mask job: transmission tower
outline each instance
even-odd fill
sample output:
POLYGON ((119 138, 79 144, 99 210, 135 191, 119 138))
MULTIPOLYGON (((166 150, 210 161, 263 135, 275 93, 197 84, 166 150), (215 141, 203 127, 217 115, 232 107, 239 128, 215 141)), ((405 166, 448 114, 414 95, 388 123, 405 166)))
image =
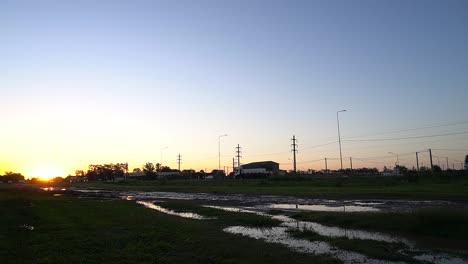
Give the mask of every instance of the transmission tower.
POLYGON ((295 135, 293 135, 292 142, 291 146, 292 144, 293 160, 293 169, 295 174, 296 172, 296 153, 298 150, 297 151, 297 146, 298 146, 296 142, 297 142, 297 138, 296 140, 295 135))
POLYGON ((237 165, 238 168, 240 166, 241 150, 240 150, 241 148, 239 144, 238 144, 236 148, 237 165))
POLYGON ((179 172, 180 171, 181 157, 180 153, 179 155, 178 153, 177 159, 178 167, 179 172))

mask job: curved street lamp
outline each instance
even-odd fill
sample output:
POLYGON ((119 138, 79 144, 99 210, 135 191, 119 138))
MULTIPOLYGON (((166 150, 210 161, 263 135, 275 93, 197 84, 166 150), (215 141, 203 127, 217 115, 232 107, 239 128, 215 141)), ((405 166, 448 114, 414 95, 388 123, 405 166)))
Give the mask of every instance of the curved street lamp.
POLYGON ((219 156, 218 163, 218 170, 220 170, 220 155, 221 157, 220 152, 220 141, 221 137, 229 136, 226 134, 222 134, 224 135, 219 135, 218 138, 218 158, 219 156))
POLYGON ((163 153, 163 150, 167 149, 169 147, 163 147, 162 149, 161 147, 160 154, 160 165, 162 169, 163 155, 162 157, 163 153))
POLYGON ((392 152, 388 152, 388 154, 391 154, 396 155, 397 160, 395 164, 397 166, 399 166, 399 155, 396 153, 392 152))

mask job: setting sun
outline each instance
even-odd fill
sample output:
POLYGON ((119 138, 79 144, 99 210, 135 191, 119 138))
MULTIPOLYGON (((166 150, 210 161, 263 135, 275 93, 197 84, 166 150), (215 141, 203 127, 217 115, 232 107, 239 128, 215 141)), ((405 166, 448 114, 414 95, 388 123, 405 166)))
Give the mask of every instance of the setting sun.
POLYGON ((40 180, 47 181, 55 177, 59 176, 63 176, 63 171, 62 173, 59 169, 50 167, 43 167, 33 170, 30 174, 29 172, 30 177, 35 178, 39 178, 40 180))

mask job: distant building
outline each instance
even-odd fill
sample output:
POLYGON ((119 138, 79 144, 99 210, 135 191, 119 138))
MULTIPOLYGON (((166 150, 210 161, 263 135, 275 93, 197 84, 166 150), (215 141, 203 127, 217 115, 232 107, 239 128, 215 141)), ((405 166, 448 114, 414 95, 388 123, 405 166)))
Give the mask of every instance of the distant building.
POLYGON ((468 155, 466 155, 465 160, 464 169, 467 170, 468 170, 468 155))
POLYGON ((135 172, 130 172, 127 174, 128 178, 134 178, 145 177, 146 175, 144 171, 133 171, 135 172))
POLYGON ((383 176, 397 176, 401 175, 400 172, 399 168, 395 167, 394 169, 389 169, 385 168, 382 173, 383 176))
POLYGON ((271 161, 262 161, 260 162, 255 162, 242 165, 236 168, 235 172, 235 176, 238 177, 252 178, 261 177, 267 177, 273 175, 279 175, 280 172, 279 167, 279 163, 278 163, 271 161))
POLYGON ((181 175, 180 171, 176 170, 172 170, 168 171, 163 171, 157 172, 157 175, 159 179, 164 179, 170 177, 177 177, 181 176, 181 175))

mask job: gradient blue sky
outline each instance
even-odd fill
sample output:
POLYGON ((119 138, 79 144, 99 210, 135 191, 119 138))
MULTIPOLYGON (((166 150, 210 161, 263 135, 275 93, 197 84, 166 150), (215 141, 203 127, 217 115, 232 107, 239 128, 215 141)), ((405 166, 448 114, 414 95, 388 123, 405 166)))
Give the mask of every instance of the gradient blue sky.
MULTIPOLYGON (((0 171, 12 170, 31 175, 52 173, 65 174, 87 167, 89 163, 129 162, 132 169, 148 161, 160 162, 161 148, 168 146, 163 152, 163 163, 175 168, 176 154, 182 154, 183 168, 217 169, 218 135, 228 133, 228 137, 222 138, 222 165, 231 166, 236 144, 241 144, 245 162, 260 160, 276 160, 285 169, 291 169, 290 139, 294 133, 299 140, 298 168, 323 169, 323 162, 307 162, 328 157, 339 157, 338 143, 311 149, 306 147, 337 141, 336 110, 347 109, 340 117, 343 139, 377 133, 468 121, 468 1, 208 1, 0 1, 0 89, 2 96, 0 151, 0 171)), ((387 152, 406 153, 429 148, 442 149, 468 149, 468 134, 451 136, 384 142, 343 142, 343 156, 364 158, 390 156, 387 152)), ((360 138, 392 138, 468 131, 468 123, 360 138)), ((355 161, 355 167, 392 165, 394 157, 385 157, 371 162, 355 161)), ((468 152, 438 151, 435 155, 459 162, 468 152)), ((414 155, 407 155, 406 165, 414 166, 414 155)), ((338 160, 331 160, 328 165, 337 169, 338 160)))

